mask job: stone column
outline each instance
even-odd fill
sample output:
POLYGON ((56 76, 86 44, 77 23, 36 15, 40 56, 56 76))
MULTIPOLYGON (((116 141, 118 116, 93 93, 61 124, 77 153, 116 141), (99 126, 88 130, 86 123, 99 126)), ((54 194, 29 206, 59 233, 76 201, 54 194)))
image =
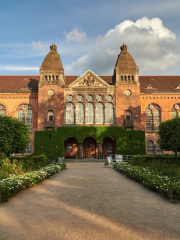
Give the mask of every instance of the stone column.
POLYGON ((102 153, 102 144, 98 144, 98 159, 102 159, 103 158, 102 153))
POLYGON ((78 158, 81 159, 82 159, 83 145, 82 143, 78 143, 78 158))

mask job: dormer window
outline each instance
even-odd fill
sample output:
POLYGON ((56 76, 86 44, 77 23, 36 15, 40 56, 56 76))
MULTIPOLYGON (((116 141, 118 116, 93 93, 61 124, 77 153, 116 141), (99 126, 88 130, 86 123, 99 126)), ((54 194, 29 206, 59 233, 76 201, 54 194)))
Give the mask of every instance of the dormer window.
POLYGON ((145 88, 148 89, 154 89, 154 87, 150 84, 145 88))

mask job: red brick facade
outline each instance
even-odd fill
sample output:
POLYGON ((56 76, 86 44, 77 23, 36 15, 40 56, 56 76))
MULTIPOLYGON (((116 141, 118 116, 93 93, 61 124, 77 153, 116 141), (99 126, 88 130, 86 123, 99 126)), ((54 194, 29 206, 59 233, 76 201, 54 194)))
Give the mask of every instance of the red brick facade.
MULTIPOLYGON (((17 117, 18 107, 22 104, 26 104, 30 105, 32 112, 31 152, 34 153, 34 130, 54 129, 58 127, 67 125, 72 126, 110 126, 114 125, 123 127, 127 130, 141 130, 146 131, 146 141, 152 140, 155 144, 157 140, 156 130, 147 128, 147 112, 155 114, 152 119, 158 116, 160 121, 164 121, 171 118, 172 108, 176 103, 177 112, 179 112, 177 105, 180 103, 180 76, 139 76, 139 70, 134 60, 127 50, 127 46, 123 44, 115 66, 114 76, 98 76, 90 71, 87 72, 81 76, 65 76, 62 63, 56 48, 54 44, 50 46, 50 51, 45 58, 40 69, 40 76, 0 76, 0 112, 4 108, 7 116, 17 117), (157 109, 156 112, 150 108, 157 109), (102 115, 99 119, 100 114, 102 115)), ((69 157, 73 157, 77 156, 77 142, 72 143, 67 141, 65 144, 65 151, 69 157), (73 150, 72 152, 67 153, 67 144, 72 144, 73 150)), ((110 144, 111 140, 106 139, 102 146, 103 155, 107 155, 107 145, 110 144)), ((82 155, 90 154, 98 156, 98 146, 94 142, 95 146, 94 151, 88 153, 88 145, 86 152, 82 155)), ((112 154, 116 152, 115 139, 112 143, 112 154)))

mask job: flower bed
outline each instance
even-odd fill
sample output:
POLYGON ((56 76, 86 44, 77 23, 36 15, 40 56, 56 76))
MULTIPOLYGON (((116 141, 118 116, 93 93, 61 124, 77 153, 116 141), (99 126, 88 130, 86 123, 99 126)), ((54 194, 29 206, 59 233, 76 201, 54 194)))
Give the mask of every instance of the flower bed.
POLYGON ((66 168, 66 164, 51 164, 49 165, 41 168, 37 171, 33 171, 20 175, 10 174, 8 178, 3 179, 1 182, 1 201, 3 202, 7 201, 9 197, 15 195, 21 190, 32 186, 36 184, 46 178, 50 178, 51 175, 53 175, 66 168))
POLYGON ((179 178, 175 179, 174 177, 170 177, 161 175, 157 172, 149 169, 150 168, 146 168, 139 166, 133 166, 127 163, 115 163, 113 165, 116 170, 128 177, 133 179, 138 182, 141 182, 143 185, 152 190, 158 191, 160 193, 164 196, 169 197, 172 201, 172 197, 175 200, 180 200, 180 180, 179 178))

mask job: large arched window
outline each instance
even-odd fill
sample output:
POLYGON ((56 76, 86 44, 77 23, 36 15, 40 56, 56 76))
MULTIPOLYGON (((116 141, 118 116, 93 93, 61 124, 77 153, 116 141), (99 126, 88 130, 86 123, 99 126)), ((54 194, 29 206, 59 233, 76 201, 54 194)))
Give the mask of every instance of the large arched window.
POLYGON ((1 116, 5 116, 6 114, 6 109, 4 105, 0 103, 0 114, 1 116))
POLYGON ((104 122, 104 115, 103 104, 101 103, 96 103, 96 124, 103 124, 104 122))
POLYGON ((29 128, 31 133, 32 131, 32 109, 30 105, 28 104, 22 104, 18 107, 17 114, 17 118, 18 120, 24 122, 29 128))
POLYGON ((94 105, 91 103, 87 103, 86 106, 86 124, 94 124, 94 105))
POLYGON ((171 109, 171 119, 175 118, 176 117, 180 117, 180 103, 177 103, 173 105, 171 109))
POLYGON ((109 124, 113 124, 114 122, 113 105, 112 103, 106 103, 105 112, 105 122, 109 124))
POLYGON ((84 124, 84 107, 83 103, 77 103, 76 106, 76 124, 84 124))
POLYGON ((150 141, 147 141, 147 153, 150 154, 154 154, 154 142, 152 140, 148 140, 150 141))
POLYGON ((66 124, 74 124, 74 107, 73 103, 68 103, 66 106, 66 124))
POLYGON ((160 121, 160 109, 158 105, 154 104, 149 104, 146 109, 146 130, 148 131, 152 131, 156 130, 159 125, 160 121))

